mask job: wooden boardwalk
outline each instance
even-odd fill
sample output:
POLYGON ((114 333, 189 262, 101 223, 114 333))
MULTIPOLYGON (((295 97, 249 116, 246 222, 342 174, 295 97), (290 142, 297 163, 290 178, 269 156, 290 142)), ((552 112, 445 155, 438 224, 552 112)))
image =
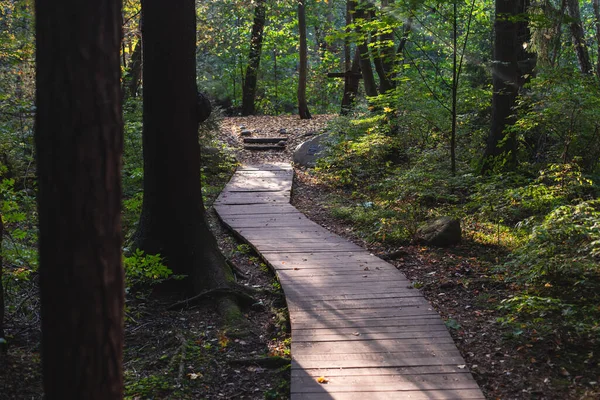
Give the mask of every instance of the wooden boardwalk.
POLYGON ((251 245, 275 271, 287 298, 292 328, 292 363, 291 400, 307 400, 486 399, 473 378, 440 317, 424 298, 394 266, 370 254, 362 248, 330 232, 313 222, 289 204, 294 169, 288 164, 266 164, 240 167, 214 204, 215 209, 223 222, 251 245), (327 380, 320 383, 320 376, 327 380))

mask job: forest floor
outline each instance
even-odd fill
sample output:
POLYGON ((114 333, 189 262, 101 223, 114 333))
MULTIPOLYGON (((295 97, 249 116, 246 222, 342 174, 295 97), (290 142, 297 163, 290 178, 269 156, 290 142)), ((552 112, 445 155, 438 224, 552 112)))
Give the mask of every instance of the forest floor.
MULTIPOLYGON (((147 293, 127 294, 125 356, 126 399, 287 399, 289 388, 289 324, 284 299, 274 275, 248 246, 240 242, 221 226, 214 212, 209 207, 208 217, 223 252, 238 269, 238 283, 255 291, 255 303, 242 310, 245 323, 242 330, 233 331, 219 315, 215 303, 209 300, 181 310, 168 309, 179 297, 154 296, 147 293)), ((421 291, 444 318, 469 368, 489 399, 598 399, 600 392, 590 389, 589 382, 600 382, 597 368, 586 368, 589 349, 582 349, 578 354, 558 354, 543 340, 527 343, 518 340, 498 323, 497 304, 512 295, 512 287, 492 279, 494 261, 503 256, 503 250, 467 240, 455 248, 439 249, 412 245, 390 248, 371 242, 365 242, 351 225, 333 217, 330 211, 332 201, 352 201, 350 196, 335 192, 320 183, 309 170, 296 169, 292 203, 312 219, 332 231, 380 256, 395 254, 390 261, 413 282, 414 288, 421 291)), ((218 138, 238 162, 251 163, 289 161, 296 145, 323 130, 330 116, 316 116, 313 120, 301 121, 296 116, 225 118, 218 138), (241 125, 257 131, 256 136, 281 136, 280 129, 285 128, 288 144, 285 150, 262 152, 242 150, 242 139, 231 128, 241 125)), ((42 399, 39 318, 34 317, 23 323, 17 317, 7 325, 11 346, 7 356, 0 356, 0 399, 42 399)), ((208 206, 228 179, 226 172, 210 184, 208 206)), ((205 157, 206 175, 220 162, 221 156, 205 157)))

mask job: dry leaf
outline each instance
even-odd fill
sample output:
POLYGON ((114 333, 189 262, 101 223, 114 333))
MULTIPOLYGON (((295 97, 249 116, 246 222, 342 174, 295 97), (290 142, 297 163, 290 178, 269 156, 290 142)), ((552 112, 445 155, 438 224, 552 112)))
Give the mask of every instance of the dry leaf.
POLYGON ((325 384, 329 382, 329 379, 326 378, 322 376, 320 377, 318 377, 317 380, 318 383, 325 384))

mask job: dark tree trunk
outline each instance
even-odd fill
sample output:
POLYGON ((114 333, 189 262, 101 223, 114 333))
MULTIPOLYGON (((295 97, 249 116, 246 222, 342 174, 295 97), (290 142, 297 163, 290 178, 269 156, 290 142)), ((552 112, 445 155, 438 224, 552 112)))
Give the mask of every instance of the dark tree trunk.
POLYGON ((344 86, 344 93, 341 104, 341 115, 347 115, 352 108, 354 104, 358 91, 360 82, 360 54, 358 49, 357 49, 350 69, 346 71, 346 74, 344 86))
POLYGON ((121 158, 123 142, 119 51, 121 40, 121 0, 100 0, 91 2, 75 0, 60 2, 37 0, 36 7, 37 112, 35 136, 37 160, 38 186, 40 287, 42 328, 42 358, 45 398, 50 400, 101 399, 122 399, 122 364, 124 286, 121 260, 121 158))
POLYGON ((593 67, 590 58, 586 42, 585 41, 585 34, 581 18, 579 4, 579 0, 567 0, 567 8, 570 18, 571 16, 570 28, 572 40, 577 57, 580 70, 582 73, 588 75, 593 74, 593 67))
POLYGON ((251 36, 248 63, 243 87, 242 102, 242 115, 255 115, 255 99, 256 93, 258 72, 259 68, 261 55, 264 29, 266 18, 266 0, 257 0, 254 12, 254 18, 251 36))
POLYGON ((370 52, 368 46, 368 35, 364 33, 361 26, 367 17, 363 5, 354 0, 355 1, 351 1, 354 14, 353 15, 353 19, 356 26, 356 31, 359 37, 359 42, 357 46, 360 56, 360 66, 366 95, 370 97, 374 97, 378 95, 377 87, 371 62, 370 52))
POLYGON ((298 101, 299 115, 301 119, 311 119, 311 115, 308 108, 306 97, 307 73, 308 68, 307 53, 306 23, 305 4, 305 0, 298 0, 298 16, 299 38, 299 72, 298 95, 298 101))
POLYGON ((504 157, 510 166, 516 162, 516 140, 514 134, 506 132, 506 128, 514 123, 513 108, 518 93, 520 77, 518 71, 518 55, 522 44, 518 42, 518 19, 521 0, 496 0, 495 12, 496 18, 494 29, 494 57, 492 73, 493 87, 491 128, 487 140, 482 169, 483 173, 489 172, 498 157, 504 157))
POLYGON ((142 40, 138 40, 135 46, 129 62, 129 65, 126 72, 124 79, 124 87, 123 91, 125 100, 129 97, 137 97, 142 71, 142 40))
POLYGON ((138 228, 134 238, 135 246, 150 254, 161 254, 175 274, 187 275, 186 289, 198 291, 227 284, 226 263, 217 246, 216 240, 208 228, 202 197, 200 177, 200 151, 197 132, 198 123, 202 116, 198 106, 200 99, 196 87, 195 31, 196 27, 194 0, 183 1, 176 7, 166 7, 161 0, 142 0, 144 50, 143 54, 144 108, 143 146, 144 166, 144 193, 142 211, 138 228))

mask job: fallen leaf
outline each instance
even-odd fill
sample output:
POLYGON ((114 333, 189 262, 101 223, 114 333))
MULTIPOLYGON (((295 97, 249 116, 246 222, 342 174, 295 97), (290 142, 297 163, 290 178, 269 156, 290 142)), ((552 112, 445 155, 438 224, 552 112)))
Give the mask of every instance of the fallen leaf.
POLYGON ((188 376, 190 379, 191 380, 195 380, 202 377, 203 375, 199 373, 189 373, 188 376))
POLYGON ((322 376, 320 377, 318 377, 317 380, 318 383, 325 384, 329 382, 329 379, 326 378, 322 376))

